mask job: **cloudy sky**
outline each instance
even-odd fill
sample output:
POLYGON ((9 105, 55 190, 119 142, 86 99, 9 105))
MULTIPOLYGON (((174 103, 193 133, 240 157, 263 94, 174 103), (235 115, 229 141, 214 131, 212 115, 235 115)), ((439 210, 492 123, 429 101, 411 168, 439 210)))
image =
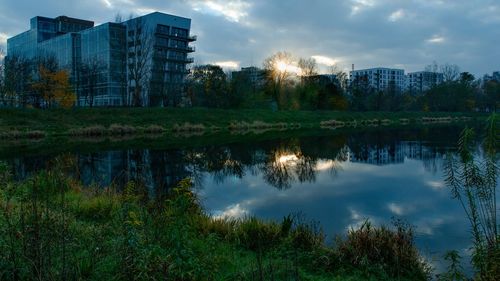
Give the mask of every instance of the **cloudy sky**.
POLYGON ((48 0, 0 0, 0 45, 5 45, 7 38, 28 29, 30 17, 37 15, 53 17, 61 15, 90 19, 98 23, 112 21, 117 11, 124 15, 143 14, 153 11, 159 11, 192 18, 192 33, 198 36, 195 57, 196 63, 217 63, 226 67, 236 67, 252 65, 261 66, 264 59, 277 51, 285 50, 298 57, 314 57, 326 70, 328 65, 335 64, 347 70, 354 63, 357 69, 376 66, 397 67, 410 71, 420 70, 432 62, 458 64, 462 70, 481 75, 500 69, 500 0, 494 0, 96 0, 74 1, 48 0))

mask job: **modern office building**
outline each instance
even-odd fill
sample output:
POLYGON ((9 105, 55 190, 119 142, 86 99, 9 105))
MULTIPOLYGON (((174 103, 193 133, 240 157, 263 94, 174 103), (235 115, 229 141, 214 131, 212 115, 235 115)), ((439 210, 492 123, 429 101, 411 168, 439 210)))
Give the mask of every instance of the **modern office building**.
POLYGON ((374 68, 358 70, 354 70, 350 72, 349 79, 351 85, 361 82, 369 86, 378 91, 382 91, 391 88, 389 87, 394 87, 396 90, 403 91, 405 86, 405 75, 403 69, 399 69, 385 68, 380 67, 378 68, 374 68))
POLYGON ((443 82, 444 78, 442 73, 427 71, 421 71, 417 72, 413 72, 406 75, 406 89, 410 92, 416 94, 422 93, 439 84, 443 82))
POLYGON ((196 40, 196 36, 190 36, 191 19, 156 12, 119 23, 107 23, 97 26, 91 21, 61 16, 56 18, 34 17, 29 30, 7 40, 7 56, 19 56, 32 60, 42 57, 52 57, 57 61, 59 68, 68 70, 77 95, 77 105, 82 106, 119 106, 124 105, 163 106, 176 105, 181 102, 184 82, 189 71, 187 66, 194 61, 187 55, 195 50, 188 44, 196 40))

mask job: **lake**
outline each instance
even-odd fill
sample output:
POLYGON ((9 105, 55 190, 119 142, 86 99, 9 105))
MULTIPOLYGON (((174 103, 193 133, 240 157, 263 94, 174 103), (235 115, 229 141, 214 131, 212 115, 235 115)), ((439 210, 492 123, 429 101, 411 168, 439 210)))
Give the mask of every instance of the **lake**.
POLYGON ((451 190, 444 184, 442 164, 445 153, 455 153, 458 138, 463 125, 425 127, 410 129, 378 128, 338 131, 323 131, 311 133, 287 135, 273 134, 267 139, 254 140, 251 136, 240 136, 235 140, 224 137, 217 143, 189 145, 193 138, 186 138, 181 145, 164 148, 159 145, 150 148, 146 139, 139 145, 132 145, 128 148, 96 145, 91 149, 82 150, 75 146, 55 152, 21 153, 0 153, 0 159, 12 165, 15 177, 20 180, 47 166, 50 160, 62 154, 73 157, 77 165, 78 177, 87 185, 106 186, 112 184, 120 185, 130 180, 142 181, 148 188, 151 197, 159 197, 180 180, 189 177, 194 181, 196 191, 205 210, 214 216, 235 218, 249 216, 279 220, 291 213, 303 219, 316 221, 331 241, 336 234, 345 234, 348 229, 357 227, 367 220, 375 224, 390 225, 392 220, 401 219, 415 227, 416 242, 423 255, 440 271, 444 266, 441 261, 444 252, 454 249, 467 257, 471 246, 470 227, 460 203, 451 197, 451 190))

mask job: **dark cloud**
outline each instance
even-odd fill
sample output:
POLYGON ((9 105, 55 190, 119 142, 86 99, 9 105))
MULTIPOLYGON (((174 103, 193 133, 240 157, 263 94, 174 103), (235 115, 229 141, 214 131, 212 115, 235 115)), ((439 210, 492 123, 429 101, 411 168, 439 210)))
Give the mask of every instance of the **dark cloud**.
POLYGON ((269 1, 265 0, 110 0, 66 1, 48 0, 41 2, 22 0, 0 0, 0 44, 4 44, 5 37, 14 35, 27 29, 30 18, 36 15, 54 16, 63 15, 91 19, 99 23, 110 21, 118 11, 126 16, 131 13, 141 14, 156 10, 192 18, 193 33, 199 35, 195 57, 198 63, 221 62, 236 62, 242 65, 260 65, 266 57, 277 51, 286 50, 297 56, 320 56, 332 58, 345 68, 354 63, 357 68, 377 66, 402 67, 409 71, 419 70, 433 62, 458 64, 464 70, 479 75, 500 69, 500 38, 500 4, 493 0, 472 1, 458 0, 422 0, 400 1, 378 0, 308 0, 269 1))

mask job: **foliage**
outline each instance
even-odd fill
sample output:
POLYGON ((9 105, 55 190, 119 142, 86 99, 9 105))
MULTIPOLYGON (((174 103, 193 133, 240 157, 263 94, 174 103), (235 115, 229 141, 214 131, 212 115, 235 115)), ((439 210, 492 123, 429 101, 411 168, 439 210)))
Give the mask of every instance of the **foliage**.
POLYGON ((449 265, 446 272, 438 276, 438 280, 441 281, 466 281, 467 279, 460 264, 461 260, 461 256, 459 254, 456 250, 452 250, 454 251, 450 251, 445 254, 444 259, 449 262, 449 265))
POLYGON ((427 280, 430 275, 430 269, 428 265, 423 262, 416 249, 413 241, 414 237, 413 229, 409 226, 399 221, 395 221, 396 232, 384 227, 374 228, 369 222, 365 222, 359 229, 351 229, 349 232, 345 241, 340 240, 337 243, 340 261, 361 269, 368 272, 373 269, 384 272, 390 276, 396 277, 403 276, 411 276, 416 280, 427 280))
MULTIPOLYGON (((224 218, 213 218, 204 213, 191 189, 192 183, 188 180, 182 181, 164 197, 151 199, 140 182, 129 182, 119 194, 113 187, 102 189, 81 186, 72 176, 78 172, 72 168, 74 161, 70 156, 56 160, 48 169, 23 182, 13 182, 6 165, 0 163, 0 223, 3 227, 0 231, 0 279, 5 280, 187 280, 287 280, 360 280, 367 276, 363 271, 365 267, 357 267, 339 258, 349 255, 343 248, 334 249, 324 245, 324 236, 314 223, 303 223, 298 216, 286 216, 281 223, 264 221, 254 218, 235 220, 224 218)), ((363 264, 374 272, 371 278, 409 280, 415 277, 403 271, 396 277, 391 269, 379 267, 375 262, 363 264)), ((410 247, 411 242, 395 242, 412 238, 387 230, 382 233, 387 236, 384 241, 396 239, 393 243, 410 247)), ((413 253, 415 248, 403 248, 413 253)), ((412 274, 418 273, 418 268, 414 268, 412 274)))
POLYGON ((476 86, 469 80, 470 78, 467 73, 462 73, 462 80, 446 82, 435 86, 428 91, 424 96, 423 99, 429 110, 434 111, 472 111, 476 108, 475 91, 476 86))
POLYGON ((45 101, 48 107, 50 108, 56 105, 58 105, 64 108, 71 108, 74 104, 76 100, 76 96, 71 87, 69 80, 69 73, 64 70, 56 71, 52 71, 48 69, 41 65, 39 68, 39 80, 33 84, 33 89, 38 92, 45 101))
POLYGON ((227 108, 231 103, 231 93, 228 89, 226 74, 225 74, 220 66, 214 65, 203 65, 199 66, 195 66, 189 79, 189 94, 192 104, 196 106, 202 106, 220 108, 227 108))
POLYGON ((16 101, 23 105, 27 105, 29 101, 29 86, 32 80, 32 76, 30 68, 31 61, 19 56, 15 55, 10 55, 5 58, 4 91, 5 98, 10 106, 14 106, 16 101))
POLYGON ((472 152, 475 144, 473 140, 474 131, 469 128, 463 130, 458 144, 459 156, 447 155, 445 165, 446 184, 451 188, 453 197, 459 200, 464 209, 471 226, 474 245, 472 262, 481 280, 493 280, 500 275, 500 267, 497 262, 500 255, 500 248, 497 215, 497 201, 496 192, 499 169, 497 165, 498 131, 498 115, 492 114, 488 121, 485 139, 482 145, 484 153, 479 159, 472 152))

